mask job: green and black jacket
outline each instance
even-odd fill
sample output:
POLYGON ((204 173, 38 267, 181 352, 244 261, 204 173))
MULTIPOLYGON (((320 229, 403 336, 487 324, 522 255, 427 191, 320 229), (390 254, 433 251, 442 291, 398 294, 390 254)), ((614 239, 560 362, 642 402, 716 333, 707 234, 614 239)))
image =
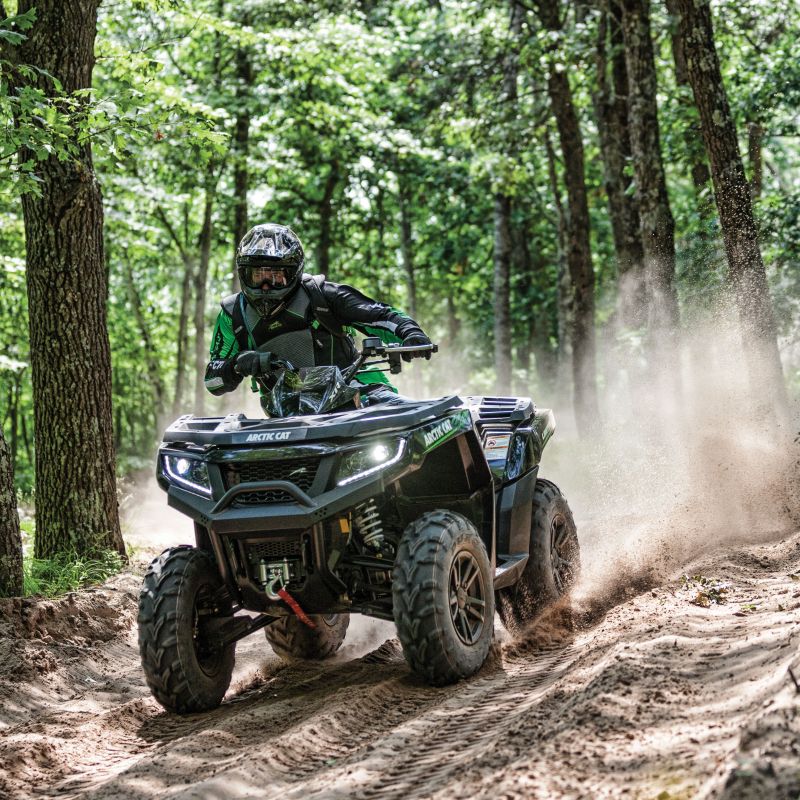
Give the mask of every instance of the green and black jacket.
MULTIPOLYGON (((345 368, 358 356, 353 337, 357 332, 367 336, 379 336, 385 343, 400 342, 409 335, 423 333, 418 324, 400 311, 370 298, 348 285, 327 281, 321 276, 304 275, 298 290, 268 316, 263 317, 250 306, 242 292, 224 298, 213 331, 209 362, 205 375, 205 386, 212 394, 219 395, 236 389, 243 378, 233 370, 236 355, 245 350, 268 351, 298 367, 333 365, 345 368)), ((382 372, 366 371, 357 375, 361 383, 388 383, 382 372)))

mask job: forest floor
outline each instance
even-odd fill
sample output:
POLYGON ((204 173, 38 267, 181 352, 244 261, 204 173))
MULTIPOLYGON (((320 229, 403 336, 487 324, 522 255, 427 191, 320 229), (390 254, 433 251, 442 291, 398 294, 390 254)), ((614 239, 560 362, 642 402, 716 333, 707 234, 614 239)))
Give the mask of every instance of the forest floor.
POLYGON ((286 666, 275 658, 260 633, 240 643, 235 681, 222 707, 211 713, 180 718, 166 713, 150 696, 142 678, 136 646, 135 613, 139 574, 124 573, 104 586, 55 601, 0 601, 0 797, 185 798, 425 798, 429 797, 520 798, 724 798, 795 799, 800 793, 800 691, 791 676, 800 677, 800 532, 753 545, 723 547, 686 564, 665 579, 632 576, 599 594, 577 591, 571 605, 555 609, 515 641, 499 630, 494 656, 476 677, 449 688, 429 688, 409 674, 389 623, 354 622, 348 642, 334 662, 286 666))
POLYGON ((770 446, 743 426, 731 425, 726 439, 717 424, 706 433, 694 426, 682 441, 611 438, 614 447, 582 448, 580 464, 570 443, 551 448, 546 474, 568 487, 581 539, 583 574, 568 603, 554 608, 514 640, 499 625, 492 657, 476 676, 451 687, 430 688, 409 673, 391 624, 355 616, 342 649, 332 661, 287 666, 275 657, 260 632, 239 643, 233 684, 221 708, 185 718, 166 713, 152 698, 143 680, 136 643, 136 598, 146 559, 164 546, 191 540, 191 522, 166 508, 161 491, 134 491, 126 507, 136 566, 104 585, 56 600, 0 600, 0 798, 90 798, 141 800, 158 796, 223 800, 238 798, 516 798, 797 800, 800 790, 800 530, 797 452, 788 446, 770 446))

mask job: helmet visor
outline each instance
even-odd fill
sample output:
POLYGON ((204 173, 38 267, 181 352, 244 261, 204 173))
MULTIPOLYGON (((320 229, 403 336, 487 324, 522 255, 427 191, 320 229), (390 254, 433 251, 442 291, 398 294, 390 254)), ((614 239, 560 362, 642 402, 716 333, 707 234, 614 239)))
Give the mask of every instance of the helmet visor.
POLYGON ((278 264, 263 264, 251 265, 244 268, 242 277, 245 283, 251 288, 281 289, 289 285, 297 272, 297 267, 278 264))

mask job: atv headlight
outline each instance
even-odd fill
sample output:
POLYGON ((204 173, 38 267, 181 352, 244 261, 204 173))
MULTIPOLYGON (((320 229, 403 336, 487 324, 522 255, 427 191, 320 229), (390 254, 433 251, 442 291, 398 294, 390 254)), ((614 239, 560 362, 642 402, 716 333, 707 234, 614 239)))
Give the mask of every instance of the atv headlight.
POLYGON ((176 455, 164 454, 164 471, 171 481, 193 492, 211 497, 211 487, 206 462, 193 458, 188 458, 182 455, 176 455))
POLYGON ((387 441, 373 442, 369 446, 356 449, 346 453, 341 459, 337 473, 337 485, 342 486, 376 473, 397 463, 402 459, 406 448, 406 440, 401 438, 387 441))

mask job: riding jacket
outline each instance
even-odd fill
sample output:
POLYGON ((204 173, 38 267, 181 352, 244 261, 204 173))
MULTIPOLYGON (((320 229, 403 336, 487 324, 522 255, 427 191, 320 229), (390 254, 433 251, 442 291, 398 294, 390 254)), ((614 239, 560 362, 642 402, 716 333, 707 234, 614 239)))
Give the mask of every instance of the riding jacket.
MULTIPOLYGON (((235 356, 245 350, 259 350, 289 361, 296 367, 333 365, 345 368, 351 365, 358 355, 353 338, 355 333, 380 337, 385 343, 400 342, 411 334, 424 334, 418 324, 404 313, 368 297, 349 285, 326 281, 323 276, 304 275, 298 290, 264 317, 249 304, 242 292, 225 297, 213 330, 209 361, 205 375, 205 386, 213 394, 218 395, 234 390, 242 382, 242 376, 234 371, 235 356)), ((388 383, 382 372, 364 371, 357 374, 357 379, 363 384, 388 383)))

